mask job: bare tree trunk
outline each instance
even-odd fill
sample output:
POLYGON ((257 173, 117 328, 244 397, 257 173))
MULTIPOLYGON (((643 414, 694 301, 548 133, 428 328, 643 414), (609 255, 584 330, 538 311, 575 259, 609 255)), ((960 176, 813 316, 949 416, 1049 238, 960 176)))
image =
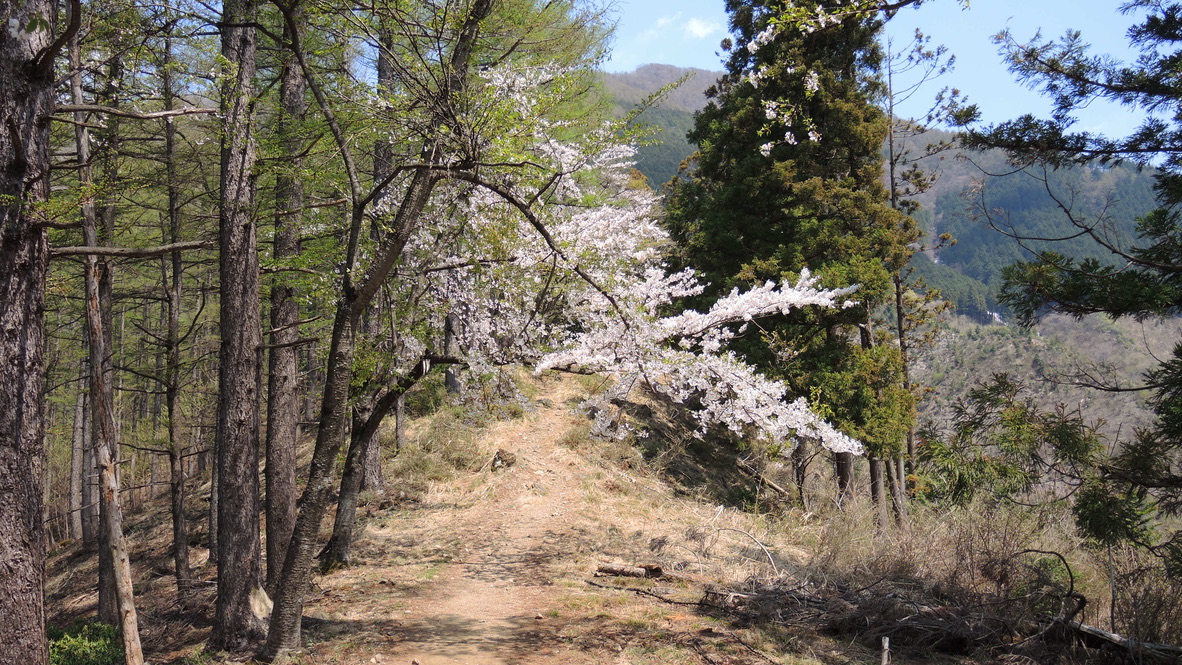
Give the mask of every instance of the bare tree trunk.
POLYGON ((366 415, 355 411, 352 426, 352 432, 339 492, 332 536, 320 554, 320 573, 327 573, 334 569, 351 566, 351 551, 364 463, 368 448, 372 445, 376 429, 367 427, 366 415))
MULTIPOLYGON (((114 394, 110 356, 109 316, 104 318, 104 309, 110 310, 110 269, 93 254, 85 258, 86 322, 91 398, 95 438, 94 454, 99 476, 100 500, 100 576, 99 580, 100 618, 118 625, 122 636, 125 660, 128 665, 140 665, 143 661, 127 545, 122 529, 122 513, 117 462, 117 445, 113 409, 114 394)), ((93 187, 89 129, 85 125, 84 113, 75 113, 76 147, 81 185, 85 190, 93 187)), ((84 245, 99 247, 98 217, 93 201, 88 199, 82 203, 84 245)), ((75 73, 71 81, 72 95, 76 104, 83 104, 80 46, 75 35, 70 47, 71 63, 75 73)))
MULTIPOLYGON (((167 419, 169 484, 173 539, 173 560, 178 602, 182 608, 189 608, 191 603, 192 577, 189 559, 189 539, 187 518, 185 510, 186 498, 184 455, 185 446, 182 440, 179 402, 181 375, 180 348, 181 342, 180 323, 183 289, 183 268, 180 252, 173 252, 166 257, 161 257, 162 279, 166 293, 166 324, 164 383, 165 410, 167 419)), ((177 149, 177 129, 173 121, 165 125, 165 154, 168 199, 166 243, 175 244, 181 241, 181 209, 177 149)), ((162 73, 163 102, 166 110, 174 107, 175 95, 171 64, 173 63, 172 35, 165 37, 162 73)))
MULTIPOLYGON (((893 276, 894 288, 897 338, 903 362, 902 372, 904 390, 913 391, 910 375, 911 352, 910 345, 906 330, 906 310, 904 299, 906 288, 902 276, 897 273, 893 276)), ((908 473, 914 473, 916 456, 915 443, 915 427, 914 422, 906 434, 906 458, 903 472, 900 479, 906 479, 908 473)))
POLYGON ((253 117, 257 8, 254 0, 229 0, 223 3, 222 56, 230 71, 221 91, 224 126, 221 155, 220 274, 221 296, 220 319, 221 337, 218 412, 217 472, 218 476, 218 580, 212 643, 215 648, 231 652, 243 651, 265 636, 262 618, 253 611, 250 599, 261 590, 261 546, 259 528, 259 356, 261 349, 261 323, 259 311, 259 270, 254 212, 256 183, 254 173, 257 151, 254 139, 253 117))
POLYGON ((214 567, 218 565, 218 553, 220 549, 219 536, 220 488, 217 458, 218 441, 222 438, 215 429, 215 435, 209 445, 210 473, 210 490, 207 523, 208 527, 207 541, 208 551, 208 560, 214 567))
POLYGON ((85 391, 81 386, 77 395, 71 444, 71 459, 69 483, 68 510, 69 538, 79 540, 82 536, 82 508, 83 502, 82 477, 85 472, 83 465, 83 451, 86 443, 85 428, 86 423, 85 410, 87 396, 85 391))
POLYGON ((274 602, 266 646, 261 658, 268 661, 283 652, 300 647, 300 624, 305 594, 309 583, 316 539, 332 486, 336 458, 345 432, 345 411, 348 400, 350 372, 354 349, 353 330, 356 318, 350 315, 349 303, 345 300, 339 305, 329 349, 327 376, 315 449, 309 472, 309 480, 302 496, 292 537, 287 549, 281 575, 275 587, 274 602))
MULTIPOLYGON (((279 575, 296 517, 296 449, 300 411, 298 339, 299 308, 295 289, 277 279, 271 290, 271 349, 269 358, 266 454, 266 588, 272 593, 279 575)), ((300 126, 307 112, 306 87, 302 70, 290 56, 283 67, 280 96, 283 108, 278 131, 283 160, 293 171, 278 174, 275 187, 276 209, 273 254, 277 264, 298 254, 304 192, 298 170, 302 162, 303 140, 300 126)), ((292 10, 295 25, 302 26, 302 8, 297 3, 292 10)))
MULTIPOLYGON (((369 441, 365 442, 364 447, 365 454, 361 464, 360 475, 360 491, 382 494, 386 489, 386 484, 382 468, 382 455, 381 438, 377 430, 369 435, 369 441)), ((402 400, 398 399, 394 405, 395 409, 402 400)))
POLYGON ((809 459, 806 442, 801 441, 793 450, 791 456, 794 474, 794 478, 797 491, 797 498, 802 509, 808 510, 806 488, 809 459))
POLYGON ((405 392, 399 396, 395 406, 395 435, 394 440, 395 454, 399 454, 402 450, 404 445, 405 429, 405 392))
POLYGON ((92 411, 89 388, 86 388, 86 400, 83 407, 83 441, 81 478, 82 484, 82 536, 83 544, 88 547, 97 546, 99 517, 98 513, 97 468, 94 453, 94 446, 97 438, 93 436, 92 411))
MULTIPOLYGON (((456 353, 454 348, 456 335, 455 329, 459 324, 458 316, 453 312, 449 312, 446 316, 444 330, 444 354, 450 356, 456 353)), ((445 389, 450 394, 458 394, 460 391, 460 385, 454 366, 449 366, 445 372, 445 389)))
POLYGON ((843 505, 850 493, 852 488, 852 483, 854 456, 853 453, 843 452, 834 453, 835 473, 838 493, 837 502, 839 506, 843 505))
POLYGON ((897 456, 888 460, 888 477, 892 502, 892 507, 896 522, 901 525, 905 524, 910 516, 907 503, 907 491, 905 485, 905 461, 903 456, 897 456))
POLYGON ((884 461, 881 457, 871 456, 869 460, 871 497, 875 508, 875 517, 880 530, 886 529, 889 524, 889 511, 886 493, 886 473, 884 461))
MULTIPOLYGON (((0 32, 0 225, 0 349, 0 607, 4 617, 0 625, 0 665, 46 665, 48 657, 44 603, 45 541, 42 478, 44 451, 44 291, 48 260, 47 236, 37 217, 49 195, 50 135, 48 117, 53 107, 53 61, 57 53, 50 46, 55 31, 10 29, 0 32)), ((57 4, 48 0, 14 0, 3 5, 0 18, 10 22, 43 16, 55 28, 57 4)), ((78 18, 79 2, 71 3, 72 16, 78 18)), ((71 20, 71 30, 77 30, 77 20, 71 20)))

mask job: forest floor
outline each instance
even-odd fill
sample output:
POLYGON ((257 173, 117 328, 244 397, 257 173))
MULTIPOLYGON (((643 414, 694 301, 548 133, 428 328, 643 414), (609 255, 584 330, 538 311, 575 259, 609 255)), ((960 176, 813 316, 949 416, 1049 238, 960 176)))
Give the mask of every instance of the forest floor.
MULTIPOLYGON (((696 491, 685 482, 727 475, 708 466, 693 470, 666 454, 660 474, 630 444, 597 442, 589 437, 587 418, 576 406, 587 393, 580 380, 545 378, 534 385, 541 395, 524 416, 492 423, 475 431, 467 452, 484 462, 441 481, 404 484, 392 473, 388 492, 362 506, 353 566, 315 577, 305 610, 304 649, 293 661, 305 665, 469 665, 698 664, 715 665, 881 663, 877 642, 832 634, 833 617, 852 607, 838 586, 821 588, 810 578, 809 553, 775 536, 783 528, 764 516, 727 506, 705 490, 696 491), (666 574, 653 580, 596 575, 602 564, 658 565, 666 574), (740 604, 756 605, 753 589, 779 579, 781 591, 770 611, 740 611, 740 604), (495 452, 511 453, 515 463, 498 469, 491 463, 495 452)), ((204 650, 212 617, 212 575, 201 547, 194 550, 194 566, 207 582, 197 611, 179 610, 169 569, 167 505, 162 497, 128 520, 143 635, 148 659, 156 665, 221 663, 223 659, 204 650)), ((93 590, 95 556, 67 547, 52 556, 48 589, 52 624, 62 625, 93 616, 96 600, 93 590)), ((989 661, 941 655, 899 653, 893 663, 980 663, 989 661)), ((412 426, 407 456, 426 422, 412 426)))

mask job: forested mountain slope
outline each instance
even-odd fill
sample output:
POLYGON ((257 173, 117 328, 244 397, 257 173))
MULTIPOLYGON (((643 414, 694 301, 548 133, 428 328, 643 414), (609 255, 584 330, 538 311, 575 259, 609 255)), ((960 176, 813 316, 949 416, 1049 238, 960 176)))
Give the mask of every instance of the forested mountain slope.
POLYGON ((606 90, 617 103, 617 113, 622 115, 645 101, 656 92, 683 79, 681 84, 671 89, 653 106, 647 109, 636 118, 636 124, 652 131, 639 148, 636 157, 636 168, 646 176, 651 187, 658 190, 676 174, 681 162, 696 149, 685 139, 693 124, 693 113, 706 103, 705 92, 722 73, 692 68, 681 68, 668 65, 647 64, 630 73, 604 73, 602 77, 606 90))
MULTIPOLYGON (((1055 171, 1013 168, 999 151, 981 152, 950 150, 919 160, 920 166, 935 176, 933 187, 915 197, 921 206, 916 215, 929 239, 949 232, 957 243, 939 250, 916 255, 913 266, 932 288, 937 288, 961 313, 983 323, 994 320, 990 312, 1003 312, 996 299, 1003 267, 1029 257, 1032 250, 1054 249, 1071 257, 1104 259, 1104 253, 1071 223, 1067 210, 1081 223, 1098 225, 1110 239, 1122 246, 1135 239, 1135 221, 1155 207, 1152 172, 1129 165, 1083 165, 1055 171), (1020 243, 1005 233, 1029 239, 1020 243)), ((617 102, 617 112, 621 114, 682 77, 688 77, 657 104, 640 114, 636 122, 655 131, 637 151, 637 166, 655 190, 676 175, 679 166, 696 149, 684 137, 693 125, 693 112, 705 105, 705 92, 721 73, 651 64, 630 73, 603 73, 605 89, 617 102)), ((952 133, 934 130, 909 139, 905 148, 921 155, 926 145, 953 140, 952 133)))

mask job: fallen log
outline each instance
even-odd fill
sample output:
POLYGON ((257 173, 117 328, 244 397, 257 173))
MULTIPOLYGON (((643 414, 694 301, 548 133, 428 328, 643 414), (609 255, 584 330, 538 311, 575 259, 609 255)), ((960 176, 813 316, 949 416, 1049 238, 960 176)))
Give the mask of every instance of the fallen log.
POLYGON ((646 564, 639 566, 632 566, 609 564, 600 564, 597 568, 596 574, 600 575, 630 577, 641 578, 658 578, 663 576, 663 570, 659 565, 651 564, 646 564))
POLYGON ((737 467, 740 472, 758 482, 782 496, 787 497, 792 497, 792 493, 787 489, 779 485, 768 478, 753 465, 749 462, 740 458, 737 462, 737 467))
POLYGON ((1158 662, 1171 663, 1182 663, 1182 647, 1177 646, 1143 642, 1073 620, 1061 623, 1068 628, 1084 635, 1104 641, 1123 648, 1142 657, 1148 657, 1158 662))

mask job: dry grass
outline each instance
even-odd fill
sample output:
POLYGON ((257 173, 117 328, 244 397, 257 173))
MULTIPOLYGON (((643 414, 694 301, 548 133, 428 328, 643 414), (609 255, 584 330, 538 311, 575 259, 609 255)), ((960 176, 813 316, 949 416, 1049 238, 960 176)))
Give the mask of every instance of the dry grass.
MULTIPOLYGON (((736 468, 738 457, 750 457, 766 478, 791 489, 791 473, 724 438, 702 441, 691 436, 692 424, 651 396, 620 410, 643 436, 619 442, 594 439, 585 417, 573 408, 590 382, 542 377, 531 404, 490 417, 466 408, 441 405, 411 422, 407 444, 387 465, 390 493, 363 501, 355 567, 316 578, 308 605, 308 664, 407 663, 413 648, 453 631, 454 640, 491 644, 490 663, 577 665, 607 662, 652 665, 699 663, 820 665, 879 662, 877 638, 889 634, 897 643, 893 663, 1106 662, 1048 639, 1023 641, 1042 615, 1058 612, 1070 584, 1090 601, 1080 618, 1105 628, 1116 580, 1117 630, 1146 640, 1177 641, 1181 619, 1177 585, 1152 574, 1147 560, 1132 551, 1096 551, 1083 547, 1065 512, 981 503, 950 511, 915 506, 908 529, 877 530, 869 503, 857 496, 838 509, 829 498, 825 460, 815 458, 806 488, 807 510, 736 468), (655 564, 671 575, 658 580, 591 577, 598 563, 655 564), (517 453, 517 465, 494 472, 488 463, 497 448, 517 453), (471 611, 490 620, 487 625, 459 620, 471 611)), ((161 498, 130 519, 143 624, 152 663, 218 662, 201 651, 211 616, 212 588, 203 587, 199 612, 183 614, 173 603, 169 571, 167 503, 161 498)), ((94 612, 93 555, 66 549, 55 555, 49 588, 55 623, 67 624, 94 612)), ((194 504, 192 517, 199 533, 204 506, 194 504)), ((197 563, 197 573, 210 583, 214 571, 197 563)))

